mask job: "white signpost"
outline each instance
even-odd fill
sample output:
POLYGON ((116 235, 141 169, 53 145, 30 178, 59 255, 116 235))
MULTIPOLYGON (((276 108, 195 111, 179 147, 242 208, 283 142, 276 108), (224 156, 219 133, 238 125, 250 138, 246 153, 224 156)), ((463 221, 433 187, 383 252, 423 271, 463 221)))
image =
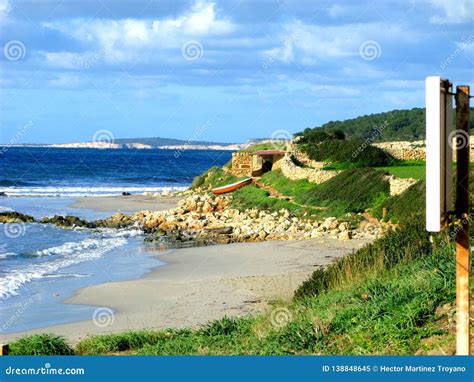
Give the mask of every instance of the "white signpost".
POLYGON ((452 115, 453 102, 452 101, 452 83, 436 76, 426 78, 426 199, 426 229, 430 232, 439 232, 446 224, 447 213, 453 210, 452 171, 452 162, 453 152, 451 142, 448 142, 448 137, 451 137, 453 116, 452 115))
POLYGON ((469 139, 469 120, 470 110, 469 105, 470 91, 468 86, 457 86, 456 91, 456 131, 452 128, 453 116, 453 94, 452 83, 439 77, 426 77, 426 229, 430 232, 439 232, 448 226, 449 214, 453 219, 454 223, 451 233, 456 234, 456 354, 461 355, 470 355, 470 297, 469 293, 470 263, 470 249, 469 226, 470 222, 469 169, 470 146, 469 139), (456 148, 456 196, 455 211, 453 211, 453 191, 452 182, 453 148, 456 148), (456 138, 455 145, 452 138, 456 138))

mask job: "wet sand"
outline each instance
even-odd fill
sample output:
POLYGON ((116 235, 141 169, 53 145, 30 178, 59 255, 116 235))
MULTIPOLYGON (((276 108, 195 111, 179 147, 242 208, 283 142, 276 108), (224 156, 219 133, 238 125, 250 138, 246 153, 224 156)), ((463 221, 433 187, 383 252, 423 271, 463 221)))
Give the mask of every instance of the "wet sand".
POLYGON ((127 214, 131 214, 136 212, 145 210, 158 211, 176 207, 179 200, 183 198, 182 196, 165 196, 159 197, 148 195, 135 195, 123 196, 111 196, 85 197, 79 198, 68 207, 75 208, 79 208, 90 209, 103 212, 121 212, 127 214))
POLYGON ((0 336, 0 341, 5 343, 22 335, 41 332, 53 332, 64 336, 73 342, 89 335, 102 334, 145 328, 160 329, 168 327, 178 328, 197 327, 224 316, 240 316, 264 311, 272 300, 291 298, 295 289, 319 266, 323 266, 363 246, 367 240, 342 241, 331 239, 313 239, 300 241, 241 243, 194 248, 179 249, 159 255, 159 259, 167 264, 154 270, 141 279, 102 284, 82 289, 63 303, 70 304, 82 304, 96 306, 96 318, 19 333, 0 336))

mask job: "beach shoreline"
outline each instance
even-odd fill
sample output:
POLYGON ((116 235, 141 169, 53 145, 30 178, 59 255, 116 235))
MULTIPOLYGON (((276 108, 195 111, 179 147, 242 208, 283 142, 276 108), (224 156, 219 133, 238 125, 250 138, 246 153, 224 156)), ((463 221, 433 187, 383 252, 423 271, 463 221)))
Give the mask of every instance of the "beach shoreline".
POLYGON ((127 214, 132 214, 137 212, 146 210, 155 211, 161 211, 176 207, 183 196, 170 194, 172 195, 161 196, 147 195, 130 195, 124 196, 120 195, 114 196, 88 196, 75 198, 75 201, 68 206, 71 208, 82 209, 86 209, 103 212, 111 212, 115 213, 120 212, 127 214))
POLYGON ((319 266, 325 266, 361 247, 370 241, 362 239, 343 241, 327 238, 296 241, 270 241, 254 243, 238 243, 171 250, 157 257, 166 264, 156 268, 139 279, 101 284, 80 289, 70 298, 61 303, 68 304, 79 304, 98 307, 91 319, 26 331, 0 335, 0 341, 5 342, 30 334, 48 332, 64 336, 73 343, 86 336, 120 332, 129 330, 198 327, 225 316, 234 317, 263 312, 273 300, 287 300, 291 298, 295 289, 319 266))

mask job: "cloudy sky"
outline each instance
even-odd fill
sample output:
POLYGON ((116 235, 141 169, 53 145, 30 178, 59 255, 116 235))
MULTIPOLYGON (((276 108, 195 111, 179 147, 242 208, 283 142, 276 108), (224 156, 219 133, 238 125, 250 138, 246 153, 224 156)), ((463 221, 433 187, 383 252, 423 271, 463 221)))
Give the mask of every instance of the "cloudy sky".
POLYGON ((260 0, 205 1, 147 0, 0 0, 1 88, 0 143, 37 143, 90 141, 99 130, 109 130, 115 138, 146 137, 155 136, 237 143, 252 138, 271 136, 286 131, 292 133, 330 121, 394 109, 419 107, 424 105, 424 78, 428 75, 441 75, 459 84, 473 85, 474 39, 474 8, 472 0, 388 0, 384 1, 260 0))

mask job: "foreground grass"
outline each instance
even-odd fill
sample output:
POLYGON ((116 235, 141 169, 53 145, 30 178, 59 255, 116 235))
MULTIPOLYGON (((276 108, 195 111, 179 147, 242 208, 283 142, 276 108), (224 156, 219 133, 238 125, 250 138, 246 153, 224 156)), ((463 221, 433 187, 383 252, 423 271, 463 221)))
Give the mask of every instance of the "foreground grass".
MULTIPOLYGON (((225 318, 212 322, 203 328, 195 330, 190 329, 153 331, 137 331, 90 337, 79 342, 74 349, 75 354, 110 354, 114 353, 139 354, 407 354, 413 354, 419 349, 424 338, 445 333, 433 324, 438 306, 451 302, 455 295, 455 265, 452 245, 443 240, 431 245, 422 228, 423 223, 415 220, 412 225, 391 233, 372 244, 337 262, 325 270, 318 270, 297 292, 294 300, 286 304, 277 304, 265 314, 240 318, 225 318), (415 232, 407 236, 408 231, 415 232)), ((59 347, 45 347, 41 338, 32 335, 11 344, 12 354, 57 354, 59 347)), ((70 348, 64 343, 67 355, 70 348)))
MULTIPOLYGON (((118 353, 152 355, 177 354, 414 354, 421 346, 424 338, 445 333, 433 325, 437 307, 453 300, 455 295, 455 272, 452 246, 446 245, 428 255, 406 263, 399 263, 390 269, 350 284, 313 295, 299 297, 289 305, 276 305, 265 315, 242 318, 223 318, 197 330, 134 331, 111 335, 93 336, 81 341, 74 349, 77 354, 113 354, 118 353)), ((24 344, 29 342, 31 348, 12 345, 12 354, 36 354, 38 338, 34 336, 22 340, 24 344)))

